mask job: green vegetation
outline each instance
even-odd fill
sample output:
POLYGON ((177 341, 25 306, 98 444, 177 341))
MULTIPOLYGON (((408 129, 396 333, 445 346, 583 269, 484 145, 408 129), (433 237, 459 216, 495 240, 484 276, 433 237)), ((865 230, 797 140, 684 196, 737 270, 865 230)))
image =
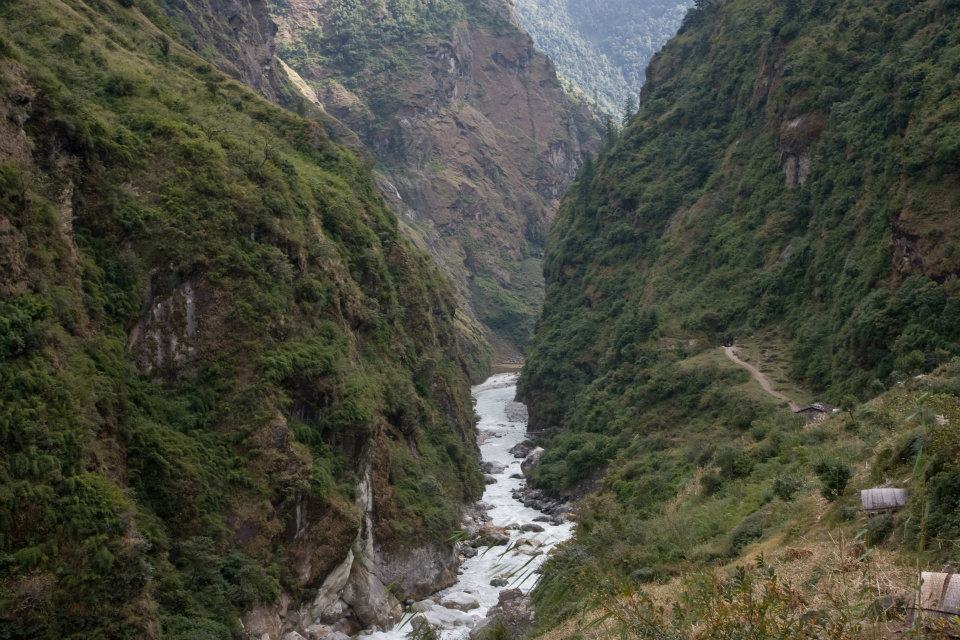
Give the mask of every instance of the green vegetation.
POLYGON ((308 516, 306 537, 316 544, 311 582, 344 557, 360 523, 353 501, 360 461, 369 453, 374 465, 378 544, 397 545, 413 531, 420 540, 446 540, 458 521, 460 504, 481 492, 466 370, 470 357, 459 341, 451 285, 399 233, 361 161, 330 142, 320 125, 269 104, 189 51, 151 2, 31 0, 0 5, 0 138, 9 154, 0 166, 0 578, 0 636, 7 638, 236 638, 243 611, 308 587, 292 568, 292 538, 299 504, 308 516), (150 311, 182 300, 189 285, 196 317, 150 311), (180 354, 161 360, 147 341, 158 334, 157 350, 180 354))
POLYGON ((706 567, 723 567, 755 549, 803 543, 802 534, 827 537, 829 527, 861 543, 904 552, 903 567, 956 561, 957 457, 943 434, 936 454, 930 450, 931 433, 955 429, 960 321, 957 132, 960 128, 960 33, 952 0, 866 3, 859 0, 802 0, 770 6, 750 0, 696 3, 677 35, 652 62, 638 113, 621 132, 612 127, 605 150, 579 173, 552 230, 545 261, 547 302, 519 388, 547 452, 533 480, 548 491, 574 496, 595 489, 582 503, 575 542, 549 561, 537 595, 539 620, 547 627, 587 606, 591 575, 662 586, 706 567), (805 425, 727 362, 717 347, 727 341, 755 342, 773 336, 777 353, 778 382, 847 409, 823 424, 805 425), (869 524, 858 516, 856 490, 891 480, 910 486, 911 509, 869 524), (877 403, 859 404, 891 389, 877 403))
MULTIPOLYGON (((467 10, 463 3, 456 0, 394 0, 384 3, 372 3, 361 0, 336 0, 324 9, 330 13, 327 29, 316 28, 297 42, 285 44, 279 52, 282 58, 293 64, 302 65, 308 62, 331 65, 346 71, 342 79, 351 84, 358 82, 363 76, 397 72, 406 63, 403 54, 408 51, 408 44, 429 35, 449 33, 454 22, 465 17, 467 10)), ((288 3, 283 0, 272 0, 273 10, 282 15, 290 11, 288 3)))

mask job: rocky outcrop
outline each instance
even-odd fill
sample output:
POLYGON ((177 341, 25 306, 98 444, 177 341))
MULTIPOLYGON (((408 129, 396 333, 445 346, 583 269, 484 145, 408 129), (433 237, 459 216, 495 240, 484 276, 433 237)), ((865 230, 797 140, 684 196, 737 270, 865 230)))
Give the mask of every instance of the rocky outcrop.
POLYGON ((521 463, 521 469, 524 475, 529 477, 529 476, 533 469, 537 466, 546 451, 541 447, 536 447, 529 452, 521 463))
POLYGON ((145 375, 178 374, 200 355, 201 350, 214 351, 222 338, 222 314, 226 304, 227 295, 212 288, 201 276, 182 278, 172 274, 156 273, 152 278, 140 319, 128 335, 128 348, 139 371, 145 375))
POLYGON ((169 0, 168 9, 189 24, 193 33, 189 44, 200 53, 216 52, 214 61, 221 70, 258 91, 267 98, 275 102, 288 102, 291 95, 285 85, 286 75, 279 66, 275 56, 275 38, 277 27, 271 17, 267 0, 169 0))
POLYGON ((375 561, 377 557, 373 535, 373 498, 371 486, 371 468, 368 460, 362 479, 357 488, 357 506, 363 515, 355 539, 346 556, 335 568, 324 575, 314 597, 291 608, 292 597, 286 594, 271 605, 258 607, 247 614, 243 620, 244 633, 251 640, 280 640, 293 632, 307 638, 324 630, 341 633, 354 634, 363 629, 391 627, 400 616, 400 604, 378 574, 381 568, 375 561))
POLYGON ((375 549, 375 573, 383 584, 393 584, 405 599, 420 600, 456 582, 458 561, 456 550, 452 545, 429 544, 422 546, 407 546, 397 549, 375 549))
POLYGON ((525 594, 519 589, 508 589, 500 593, 497 605, 491 608, 484 622, 473 630, 469 636, 473 640, 484 637, 486 631, 496 626, 502 627, 507 633, 510 638, 517 639, 525 637, 533 629, 534 621, 534 610, 529 596, 525 594))

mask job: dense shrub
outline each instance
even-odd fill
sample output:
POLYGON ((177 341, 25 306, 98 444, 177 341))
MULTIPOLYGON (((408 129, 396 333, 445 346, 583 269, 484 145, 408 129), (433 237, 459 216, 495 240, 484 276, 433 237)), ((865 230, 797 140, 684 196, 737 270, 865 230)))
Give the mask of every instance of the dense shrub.
POLYGON ((804 482, 803 478, 797 475, 789 474, 776 477, 773 484, 773 492, 777 497, 786 502, 793 501, 796 493, 802 489, 804 482))
POLYGON ((834 501, 840 498, 843 494, 853 474, 852 469, 847 465, 841 462, 834 460, 822 460, 815 465, 814 469, 822 483, 821 492, 824 497, 830 501, 834 501))
POLYGON ((876 545, 881 543, 886 540, 893 531, 895 523, 894 517, 890 514, 882 514, 869 519, 863 533, 864 541, 870 545, 876 545))

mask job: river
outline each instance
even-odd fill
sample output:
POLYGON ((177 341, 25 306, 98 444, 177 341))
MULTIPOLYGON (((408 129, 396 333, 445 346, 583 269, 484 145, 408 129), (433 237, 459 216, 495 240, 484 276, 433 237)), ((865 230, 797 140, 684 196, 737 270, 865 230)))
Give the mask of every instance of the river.
POLYGON ((540 521, 535 523, 543 528, 543 532, 520 532, 518 526, 534 523, 543 513, 525 506, 512 495, 513 490, 520 488, 524 480, 510 476, 520 474, 520 461, 508 451, 526 438, 526 410, 515 401, 517 373, 496 374, 472 389, 478 421, 478 440, 483 461, 505 466, 503 470, 492 473, 497 483, 487 485, 482 500, 492 525, 508 529, 510 545, 479 548, 477 555, 463 561, 458 582, 431 599, 416 603, 400 624, 390 630, 367 635, 373 640, 400 640, 411 632, 410 620, 415 615, 421 615, 432 625, 438 628, 443 640, 457 640, 467 636, 497 602, 501 590, 517 588, 528 591, 534 587, 539 576, 537 571, 550 549, 571 536, 573 523, 554 524, 540 521), (493 586, 490 582, 498 577, 506 579, 507 585, 493 586), (458 603, 460 607, 480 605, 466 611, 442 603, 458 603), (533 543, 517 545, 521 538, 533 543))

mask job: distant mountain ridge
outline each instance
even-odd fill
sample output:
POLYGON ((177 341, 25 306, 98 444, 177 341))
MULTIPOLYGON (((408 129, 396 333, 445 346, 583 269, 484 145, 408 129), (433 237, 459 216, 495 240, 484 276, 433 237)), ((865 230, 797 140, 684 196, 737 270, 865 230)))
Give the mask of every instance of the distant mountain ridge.
POLYGON ((532 36, 537 46, 554 60, 561 76, 588 100, 595 100, 601 109, 612 114, 622 113, 629 97, 636 97, 644 81, 645 69, 650 59, 676 32, 686 11, 693 3, 688 0, 512 0, 516 14, 521 24, 532 36))

